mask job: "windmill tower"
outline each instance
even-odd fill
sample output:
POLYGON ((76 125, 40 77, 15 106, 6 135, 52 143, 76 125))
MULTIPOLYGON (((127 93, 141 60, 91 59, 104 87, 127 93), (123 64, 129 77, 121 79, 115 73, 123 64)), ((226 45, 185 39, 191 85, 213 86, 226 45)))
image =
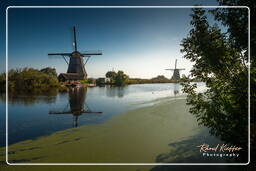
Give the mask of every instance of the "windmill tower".
POLYGON ((78 125, 78 117, 84 114, 102 114, 102 112, 98 112, 92 111, 86 103, 86 97, 87 89, 86 87, 82 87, 80 88, 70 89, 69 92, 69 110, 65 109, 61 111, 49 111, 49 114, 53 115, 58 114, 56 115, 65 114, 63 115, 68 114, 73 115, 73 127, 77 127, 78 125))
POLYGON ((99 51, 95 52, 90 52, 88 51, 84 53, 82 53, 77 50, 76 31, 75 27, 73 27, 74 45, 74 51, 71 53, 50 53, 47 55, 52 56, 62 56, 65 61, 68 65, 67 73, 60 73, 60 76, 59 74, 58 78, 60 81, 75 80, 83 80, 87 79, 87 75, 84 65, 88 62, 89 58, 93 55, 101 55, 103 54, 99 51), (68 61, 67 57, 69 57, 69 63, 68 61), (84 63, 84 59, 82 58, 86 58, 84 63))
POLYGON ((185 70, 185 68, 179 68, 178 70, 177 65, 177 58, 175 61, 175 68, 173 69, 165 69, 168 70, 173 71, 173 75, 171 79, 176 81, 180 80, 180 70, 185 70))

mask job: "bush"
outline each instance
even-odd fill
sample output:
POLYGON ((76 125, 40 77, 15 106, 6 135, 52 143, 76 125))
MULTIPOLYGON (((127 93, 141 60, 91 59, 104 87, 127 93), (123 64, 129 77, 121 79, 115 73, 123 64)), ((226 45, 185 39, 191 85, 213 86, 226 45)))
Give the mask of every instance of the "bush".
MULTIPOLYGON (((30 68, 24 68, 22 69, 17 69, 15 70, 13 69, 8 72, 8 87, 9 91, 22 91, 45 90, 54 87, 59 87, 59 85, 60 85, 56 76, 58 74, 54 74, 55 69, 50 69, 48 68, 40 70, 40 71, 36 69, 30 68)), ((0 78, 1 92, 5 92, 5 88, 6 78, 5 73, 1 74, 0 73, 0 78)))
POLYGON ((124 73, 123 71, 118 71, 114 79, 115 83, 115 85, 120 86, 126 85, 128 82, 129 77, 125 74, 124 73))

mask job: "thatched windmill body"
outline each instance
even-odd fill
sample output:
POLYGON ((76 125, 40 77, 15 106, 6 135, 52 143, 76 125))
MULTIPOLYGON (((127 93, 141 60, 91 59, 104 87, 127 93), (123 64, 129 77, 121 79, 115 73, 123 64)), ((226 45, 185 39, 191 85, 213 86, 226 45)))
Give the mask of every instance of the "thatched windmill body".
POLYGON ((165 70, 173 71, 173 75, 171 79, 176 81, 180 80, 180 72, 181 70, 185 70, 185 68, 177 68, 177 58, 175 61, 175 68, 173 69, 167 69, 165 70))
POLYGON ((77 50, 76 31, 75 27, 73 27, 74 45, 74 51, 71 53, 50 53, 47 55, 52 56, 62 56, 65 61, 68 65, 67 73, 60 73, 60 76, 59 74, 58 78, 60 81, 75 80, 83 80, 87 79, 87 74, 85 69, 85 65, 88 61, 91 56, 94 55, 101 55, 103 54, 99 51, 95 52, 90 52, 88 51, 84 53, 82 53, 77 50), (84 58, 86 58, 85 61, 84 63, 84 58), (68 56, 69 60, 65 58, 67 58, 68 56))

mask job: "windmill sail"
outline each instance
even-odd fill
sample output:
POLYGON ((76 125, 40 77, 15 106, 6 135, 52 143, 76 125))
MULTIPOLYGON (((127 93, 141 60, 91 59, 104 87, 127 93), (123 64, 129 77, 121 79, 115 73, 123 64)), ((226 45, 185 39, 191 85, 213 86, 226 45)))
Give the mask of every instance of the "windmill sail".
POLYGON ((67 63, 68 65, 67 73, 61 73, 58 77, 59 81, 76 80, 83 80, 87 79, 87 73, 84 66, 86 66, 85 65, 89 59, 90 56, 97 55, 102 55, 102 52, 89 52, 81 53, 77 50, 77 46, 76 29, 77 28, 73 27, 73 33, 74 43, 73 41, 74 51, 71 53, 50 53, 47 55, 52 56, 62 56, 67 63), (69 63, 66 58, 63 57, 69 57, 69 63), (84 56, 85 58, 87 57, 86 61, 84 64, 84 56))
POLYGON ((173 74, 171 79, 177 81, 181 80, 180 79, 180 70, 185 70, 185 68, 177 68, 177 58, 175 61, 175 65, 174 69, 165 69, 168 70, 173 71, 173 74))

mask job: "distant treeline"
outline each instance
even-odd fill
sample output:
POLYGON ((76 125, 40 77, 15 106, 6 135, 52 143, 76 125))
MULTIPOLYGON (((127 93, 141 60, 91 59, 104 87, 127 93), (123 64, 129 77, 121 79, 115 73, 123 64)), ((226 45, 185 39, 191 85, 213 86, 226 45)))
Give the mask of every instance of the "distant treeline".
POLYGON ((180 81, 178 81, 169 79, 162 75, 159 75, 159 76, 149 79, 132 78, 129 79, 128 84, 139 84, 154 83, 176 83, 180 81))
MULTIPOLYGON (((33 68, 13 69, 8 72, 8 88, 9 92, 32 92, 30 93, 37 92, 46 92, 50 89, 55 88, 62 88, 63 86, 59 82, 57 78, 57 74, 55 69, 53 68, 48 67, 40 70, 39 70, 33 68)), ((0 73, 0 92, 5 92, 6 86, 6 73, 2 73, 1 75, 0 73)))
MULTIPOLYGON (((58 91, 67 91, 67 82, 59 82, 57 75, 56 69, 54 68, 47 67, 40 70, 32 68, 13 69, 9 70, 8 75, 8 89, 11 93, 15 92, 20 93, 36 93, 34 94, 46 93, 50 91, 54 91, 55 88, 57 92, 58 91)), ((158 83, 175 83, 179 81, 169 79, 162 75, 149 79, 131 78, 126 74, 122 71, 115 72, 113 71, 109 71, 105 74, 106 78, 100 78, 96 79, 96 81, 88 79, 89 80, 82 80, 78 82, 86 85, 89 84, 105 85, 105 84, 117 86, 123 86, 129 84, 135 84, 158 83)), ((0 76, 0 92, 5 92, 6 88, 6 73, 2 73, 0 76)))
POLYGON ((180 81, 169 79, 164 76, 165 75, 160 75, 156 77, 149 79, 133 78, 129 78, 129 76, 122 71, 118 71, 117 73, 113 71, 108 71, 105 76, 109 80, 103 80, 99 79, 99 84, 109 84, 117 86, 121 86, 129 84, 139 84, 156 83, 175 83, 180 82, 180 81))

